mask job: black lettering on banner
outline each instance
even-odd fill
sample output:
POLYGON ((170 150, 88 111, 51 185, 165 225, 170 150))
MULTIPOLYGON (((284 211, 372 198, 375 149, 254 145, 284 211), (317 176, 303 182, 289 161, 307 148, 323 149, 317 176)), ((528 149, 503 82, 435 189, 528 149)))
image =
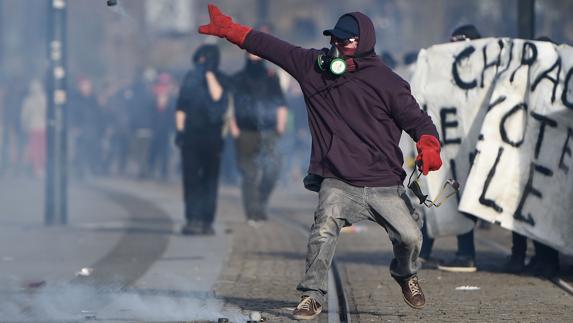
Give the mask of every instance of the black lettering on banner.
POLYGON ((569 101, 568 98, 568 94, 571 93, 572 98, 573 96, 573 67, 571 67, 567 73, 565 78, 564 87, 562 95, 562 101, 565 106, 571 109, 573 109, 573 101, 569 101))
POLYGON ((427 113, 428 108, 427 105, 428 104, 423 104, 422 106, 422 110, 427 113))
POLYGON ((487 198, 485 196, 493 178, 500 160, 503 153, 503 147, 499 147, 498 154, 495 161, 493 166, 490 170, 486 178, 482 192, 479 198, 479 202, 483 205, 494 209, 498 213, 503 213, 503 208, 498 205, 495 201, 487 198))
POLYGON ((474 161, 475 161, 477 156, 480 152, 479 150, 475 149, 474 151, 470 152, 469 156, 469 160, 470 166, 468 169, 468 174, 470 173, 470 169, 471 171, 473 166, 474 168, 474 161))
POLYGON ((529 175, 522 197, 514 214, 514 219, 530 224, 531 226, 535 226, 535 222, 531 214, 523 215, 523 207, 529 195, 533 195, 541 199, 543 196, 541 192, 533 186, 533 176, 535 172, 541 173, 546 176, 553 176, 553 172, 549 169, 535 163, 531 163, 529 175))
POLYGON ((562 58, 558 57, 555 63, 547 70, 541 73, 538 77, 533 83, 531 89, 532 92, 534 92, 536 87, 543 79, 547 79, 554 84, 552 92, 551 103, 555 103, 556 90, 559 83, 560 74, 561 70, 561 59, 562 58), (556 76, 555 78, 550 76, 549 73, 551 73, 556 67, 557 69, 556 76))
MULTIPOLYGON (((513 52, 514 44, 513 40, 509 40, 509 46, 510 44, 509 51, 509 56, 508 61, 505 67, 498 72, 499 77, 500 76, 504 73, 509 70, 511 64, 513 59, 513 52)), ((503 42, 500 38, 499 43, 501 44, 499 44, 501 49, 503 48, 503 42)), ((500 51, 500 65, 501 63, 501 50, 500 51)))
POLYGON ((457 108, 453 107, 445 107, 440 110, 440 118, 442 137, 443 145, 454 144, 461 144, 461 138, 458 137, 449 139, 446 135, 447 128, 457 128, 458 124, 457 119, 448 121, 447 119, 449 114, 454 114, 452 115, 457 116, 457 108))
POLYGON ((501 62, 501 53, 503 48, 503 44, 500 39, 499 45, 500 47, 499 53, 497 59, 490 62, 487 61, 487 45, 483 47, 482 51, 483 55, 484 65, 481 75, 481 88, 485 87, 484 86, 485 71, 493 67, 497 68, 496 69, 496 74, 498 69, 501 62))
POLYGON ((473 167, 476 156, 481 152, 479 150, 475 149, 474 151, 469 153, 469 165, 468 174, 472 167, 473 167))
MULTIPOLYGON (((453 179, 456 181, 458 181, 456 166, 455 160, 451 159, 450 162, 450 167, 452 174, 453 179)), ((456 191, 456 196, 458 204, 460 202, 460 198, 459 191, 456 191)))
POLYGON ((523 66, 532 66, 535 61, 536 61, 538 53, 537 48, 535 44, 530 42, 524 42, 522 50, 522 54, 521 61, 520 65, 514 70, 510 77, 510 83, 512 83, 514 79, 516 72, 523 66), (531 52, 530 56, 528 54, 531 52))
POLYGON ((559 168, 563 170, 567 175, 569 171, 569 166, 565 165, 564 160, 565 155, 572 156, 572 152, 570 147, 569 146, 569 140, 572 136, 573 134, 573 129, 568 127, 567 131, 567 135, 562 151, 560 158, 559 164, 559 168))
POLYGON ((527 121, 527 110, 528 108, 526 103, 520 103, 515 106, 502 117, 500 124, 500 129, 499 129, 501 136, 502 140, 506 143, 514 147, 518 147, 522 145, 524 141, 525 136, 525 132, 526 126, 524 126, 524 132, 521 138, 517 141, 512 141, 509 137, 506 130, 505 124, 508 119, 514 114, 519 111, 523 109, 525 116, 526 123, 527 121))
POLYGON ((490 104, 489 105, 487 111, 488 112, 494 108, 494 107, 503 102, 506 100, 506 96, 499 96, 495 101, 490 104))
POLYGON ((554 128, 558 126, 556 121, 545 116, 531 111, 531 115, 533 118, 541 123, 540 126, 539 130, 538 137, 535 148, 535 158, 537 159, 539 155, 541 146, 543 142, 544 137, 545 127, 547 125, 554 128))
POLYGON ((475 51, 475 47, 471 46, 467 47, 455 57, 452 67, 452 74, 456 85, 462 89, 467 90, 477 87, 477 80, 473 80, 469 82, 462 80, 459 74, 458 67, 461 61, 465 59, 470 57, 475 51))

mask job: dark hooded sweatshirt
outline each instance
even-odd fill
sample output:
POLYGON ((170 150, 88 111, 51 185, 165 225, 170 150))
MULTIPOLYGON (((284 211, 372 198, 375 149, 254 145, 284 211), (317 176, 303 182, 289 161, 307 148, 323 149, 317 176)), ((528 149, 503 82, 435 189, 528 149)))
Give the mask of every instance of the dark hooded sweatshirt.
POLYGON ((403 160, 402 152, 398 146, 402 130, 406 131, 416 142, 424 133, 438 137, 436 129, 429 116, 423 112, 411 94, 409 84, 381 62, 374 52, 375 38, 374 26, 367 16, 358 12, 348 13, 358 21, 360 33, 355 62, 357 66, 356 71, 337 77, 321 71, 317 66, 317 57, 325 50, 305 49, 290 44, 267 34, 253 30, 247 36, 243 45, 244 49, 276 64, 293 76, 300 84, 306 102, 312 139, 312 148, 309 173, 339 179, 354 186, 365 187, 382 187, 402 184, 406 174, 402 168, 403 160))

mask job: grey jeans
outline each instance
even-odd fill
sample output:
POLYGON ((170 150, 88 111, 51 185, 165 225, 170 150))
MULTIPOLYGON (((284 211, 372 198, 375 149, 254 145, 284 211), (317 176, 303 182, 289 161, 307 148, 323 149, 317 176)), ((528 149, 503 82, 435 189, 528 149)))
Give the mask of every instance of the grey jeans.
POLYGON ((322 183, 319 193, 319 201, 310 234, 307 251, 305 275, 297 288, 303 295, 312 297, 321 304, 324 304, 327 287, 328 270, 331 264, 340 230, 344 227, 363 220, 369 220, 377 223, 386 229, 393 246, 394 258, 390 265, 390 272, 392 276, 399 278, 414 275, 419 267, 417 258, 420 250, 422 239, 420 228, 422 224, 421 215, 413 207, 402 185, 387 187, 355 187, 336 179, 327 178, 322 183))

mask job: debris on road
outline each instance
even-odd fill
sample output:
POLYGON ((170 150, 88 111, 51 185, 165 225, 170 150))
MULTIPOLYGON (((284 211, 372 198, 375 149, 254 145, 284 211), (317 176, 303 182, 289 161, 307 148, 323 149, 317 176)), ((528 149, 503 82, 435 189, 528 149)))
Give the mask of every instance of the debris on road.
POLYGON ((25 287, 29 289, 33 289, 40 288, 46 285, 46 281, 42 280, 38 281, 28 282, 29 283, 25 284, 25 287))
POLYGON ((252 311, 249 316, 250 320, 257 322, 260 322, 262 317, 260 312, 256 311, 252 311))
POLYGON ((95 312, 87 310, 81 310, 81 314, 84 318, 86 320, 96 320, 97 318, 95 312))
POLYGON ((81 268, 81 270, 75 273, 76 277, 80 276, 83 277, 87 277, 91 275, 93 273, 94 269, 89 267, 83 267, 85 268, 81 268))
POLYGON ((477 290, 480 290, 480 287, 476 286, 470 286, 467 285, 463 286, 459 286, 454 289, 458 290, 471 291, 477 290))

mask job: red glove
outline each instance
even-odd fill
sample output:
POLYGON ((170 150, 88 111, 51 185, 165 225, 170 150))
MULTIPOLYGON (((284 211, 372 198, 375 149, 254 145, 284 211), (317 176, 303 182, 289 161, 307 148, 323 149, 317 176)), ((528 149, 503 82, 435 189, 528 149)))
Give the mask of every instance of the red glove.
POLYGON ((421 168, 423 174, 427 175, 429 171, 433 171, 437 170, 441 167, 442 163, 440 156, 440 145, 439 141, 435 136, 429 135, 422 135, 416 145, 418 156, 416 157, 417 165, 420 160, 422 163, 421 168))
POLYGON ((199 27, 199 33, 203 34, 212 35, 224 38, 242 48, 242 46, 247 35, 252 29, 251 27, 241 25, 233 22, 231 17, 222 14, 218 7, 209 3, 208 8, 210 19, 210 23, 207 25, 203 25, 199 27))

